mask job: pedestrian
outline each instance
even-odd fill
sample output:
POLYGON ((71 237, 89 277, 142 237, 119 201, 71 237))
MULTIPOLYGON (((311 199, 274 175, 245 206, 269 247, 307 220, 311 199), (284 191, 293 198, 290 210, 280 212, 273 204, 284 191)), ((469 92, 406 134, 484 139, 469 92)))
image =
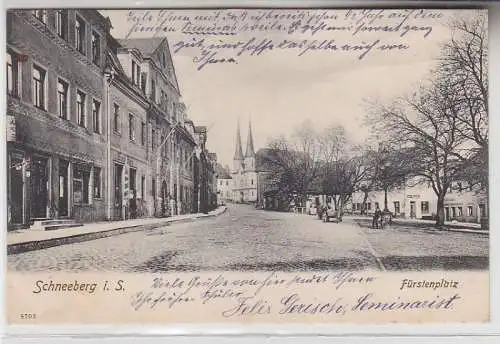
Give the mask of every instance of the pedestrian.
POLYGON ((380 217, 381 219, 382 213, 378 205, 377 205, 373 216, 372 223, 372 228, 378 228, 379 221, 380 217))

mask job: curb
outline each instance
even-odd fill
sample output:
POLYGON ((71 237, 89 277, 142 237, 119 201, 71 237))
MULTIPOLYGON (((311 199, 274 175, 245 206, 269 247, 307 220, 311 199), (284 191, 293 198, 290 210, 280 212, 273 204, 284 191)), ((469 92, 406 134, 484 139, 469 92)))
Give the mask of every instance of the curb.
POLYGON ((182 223, 191 222, 195 220, 219 216, 228 210, 226 206, 219 212, 211 214, 203 214, 195 216, 189 218, 168 220, 159 221, 155 223, 127 226, 98 232, 77 234, 72 236, 34 241, 13 244, 7 245, 7 255, 11 255, 58 246, 94 240, 143 230, 149 230, 168 225, 172 223, 182 223))

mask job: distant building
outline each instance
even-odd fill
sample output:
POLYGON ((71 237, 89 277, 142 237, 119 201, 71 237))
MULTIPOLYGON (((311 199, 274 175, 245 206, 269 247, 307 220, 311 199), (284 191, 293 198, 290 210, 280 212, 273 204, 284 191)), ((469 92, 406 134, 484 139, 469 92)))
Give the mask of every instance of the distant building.
POLYGON ((217 195, 218 203, 221 204, 230 201, 234 198, 232 193, 233 183, 231 174, 228 168, 223 167, 221 164, 217 164, 217 172, 216 170, 217 178, 216 184, 217 186, 217 195))
POLYGON ((251 122, 249 122, 248 134, 245 154, 243 156, 239 123, 238 124, 236 135, 236 139, 235 152, 233 160, 233 169, 232 174, 233 188, 233 192, 232 200, 235 202, 249 202, 253 203, 257 202, 258 197, 257 194, 257 188, 258 179, 256 165, 256 158, 253 141, 251 122))

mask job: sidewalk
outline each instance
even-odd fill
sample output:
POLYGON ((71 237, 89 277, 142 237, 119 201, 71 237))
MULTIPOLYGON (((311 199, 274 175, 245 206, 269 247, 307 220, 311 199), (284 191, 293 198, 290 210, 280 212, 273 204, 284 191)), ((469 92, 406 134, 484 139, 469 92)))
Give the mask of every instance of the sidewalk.
POLYGON ((49 231, 26 229, 7 233, 7 254, 13 254, 36 250, 62 245, 92 240, 137 231, 156 228, 167 225, 171 223, 176 223, 192 221, 198 219, 217 216, 225 212, 227 208, 222 206, 206 214, 202 213, 179 215, 166 218, 147 218, 117 221, 111 221, 91 223, 87 223, 82 226, 49 231))
MULTIPOLYGON (((473 223, 455 222, 446 221, 444 225, 445 225, 447 231, 461 232, 468 233, 489 234, 489 230, 485 230, 481 229, 481 224, 477 223, 473 223)), ((433 220, 413 219, 401 218, 393 218, 393 224, 404 224, 425 225, 429 225, 433 226, 436 222, 433 220)), ((344 218, 350 218, 354 219, 359 218, 372 218, 367 216, 354 216, 350 215, 348 216, 344 216, 344 218)))

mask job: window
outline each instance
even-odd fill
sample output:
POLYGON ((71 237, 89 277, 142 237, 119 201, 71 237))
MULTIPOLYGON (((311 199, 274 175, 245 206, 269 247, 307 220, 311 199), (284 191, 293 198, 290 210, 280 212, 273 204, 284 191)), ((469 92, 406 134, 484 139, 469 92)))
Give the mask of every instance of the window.
POLYGON ((152 79, 151 82, 151 100, 154 102, 156 102, 156 84, 154 79, 152 79))
POLYGON ((95 198, 101 198, 101 169, 97 167, 94 167, 93 178, 93 189, 94 187, 93 196, 95 198))
POLYGON ((68 25, 67 24, 68 18, 67 11, 65 10, 56 10, 55 17, 55 28, 57 33, 61 38, 66 39, 67 37, 67 29, 68 25))
POLYGON ((132 83, 140 87, 141 82, 140 77, 141 79, 141 70, 139 65, 134 61, 132 61, 132 83))
POLYGON ((458 217, 462 217, 463 215, 463 209, 460 205, 458 208, 457 206, 457 213, 458 217))
POLYGON ((45 10, 33 10, 32 12, 34 17, 35 17, 40 21, 45 24, 47 24, 47 11, 45 10))
POLYGON ((141 124, 141 143, 144 147, 146 140, 146 125, 143 121, 141 124))
POLYGON ((60 118, 67 119, 68 109, 68 83, 67 83, 63 80, 59 78, 58 79, 57 93, 58 101, 58 114, 60 118))
POLYGON ((456 208, 455 207, 451 207, 452 213, 452 219, 456 218, 456 208))
POLYGON ((255 184, 254 183, 254 180, 252 178, 251 180, 251 185, 255 184))
POLYGON ((399 205, 399 201, 395 201, 394 204, 394 212, 395 214, 399 214, 400 209, 399 205))
POLYGON ((35 107, 45 110, 46 109, 45 105, 46 97, 46 71, 39 66, 33 65, 33 103, 35 107))
POLYGON ((83 54, 85 54, 85 43, 86 39, 85 30, 85 22, 78 16, 76 16, 75 27, 75 46, 77 50, 83 54))
POLYGON ((429 212, 429 202, 425 201, 422 201, 421 204, 421 213, 424 214, 428 214, 429 212))
POLYGON ((82 127, 86 127, 86 108, 85 104, 86 96, 83 92, 79 91, 77 91, 77 123, 82 127))
POLYGON ((75 204, 89 204, 89 187, 90 171, 82 165, 75 164, 73 175, 73 199, 75 204))
POLYGON ((371 209, 371 202, 367 202, 369 203, 366 203, 366 207, 369 212, 371 209))
POLYGON ((155 134, 155 130, 153 129, 152 128, 151 144, 152 150, 156 149, 155 148, 155 141, 156 137, 155 134))
POLYGON ((135 141, 135 133, 134 120, 134 116, 133 114, 129 114, 129 139, 133 141, 134 139, 135 141))
POLYGON ((228 181, 226 181, 226 186, 228 186, 228 181))
POLYGON ((141 179, 141 199, 144 199, 145 197, 145 176, 142 176, 141 179))
POLYGON ((94 132, 98 134, 100 133, 100 107, 101 103, 96 100, 93 100, 92 105, 92 110, 93 128, 94 132))
POLYGON ((93 30, 91 39, 92 53, 92 62, 97 65, 100 65, 100 57, 101 53, 100 46, 100 36, 94 31, 93 30))
POLYGON ((147 76, 147 73, 142 73, 141 75, 141 79, 140 86, 143 93, 146 93, 147 76))
POLYGON ((473 217, 473 208, 472 206, 468 206, 467 209, 467 216, 471 217, 472 215, 473 217))
POLYGON ((130 189, 131 196, 135 197, 137 196, 136 181, 136 169, 130 168, 129 173, 130 179, 129 183, 130 183, 129 189, 130 189))
POLYGON ((6 64, 7 88, 8 94, 14 96, 18 96, 19 84, 19 63, 18 56, 11 52, 7 52, 7 66, 6 64))
POLYGON ((115 103, 114 105, 113 120, 113 128, 115 132, 119 132, 119 113, 120 109, 119 105, 115 103))

